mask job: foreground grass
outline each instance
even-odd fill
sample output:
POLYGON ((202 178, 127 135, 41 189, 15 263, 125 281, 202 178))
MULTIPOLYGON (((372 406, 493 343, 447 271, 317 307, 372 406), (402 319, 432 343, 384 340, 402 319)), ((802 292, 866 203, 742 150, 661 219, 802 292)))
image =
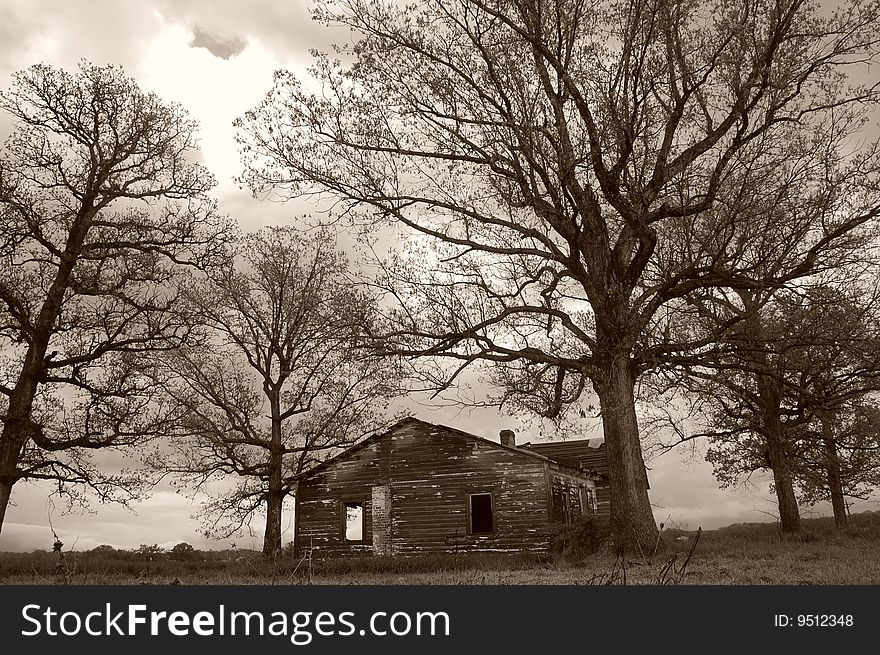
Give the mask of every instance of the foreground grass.
POLYGON ((184 561, 158 558, 154 561, 66 551, 62 560, 57 553, 0 553, 0 584, 206 584, 229 585, 252 584, 370 584, 379 585, 632 584, 880 584, 880 513, 866 513, 853 516, 853 526, 845 532, 835 531, 831 519, 807 520, 801 538, 782 540, 773 524, 740 524, 702 533, 694 549, 695 533, 678 530, 663 532, 664 551, 625 561, 601 550, 579 562, 544 560, 528 556, 443 555, 412 558, 373 558, 312 562, 287 559, 266 563, 256 556, 241 556, 230 562, 216 557, 204 560, 200 553, 184 561))

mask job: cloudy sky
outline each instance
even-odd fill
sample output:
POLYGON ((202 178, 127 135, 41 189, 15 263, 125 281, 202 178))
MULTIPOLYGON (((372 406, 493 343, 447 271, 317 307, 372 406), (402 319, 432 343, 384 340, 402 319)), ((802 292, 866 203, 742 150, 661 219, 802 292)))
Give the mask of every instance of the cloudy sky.
MULTIPOLYGON (((281 68, 305 75, 310 48, 328 49, 329 44, 347 37, 346 33, 331 33, 309 20, 305 0, 5 0, 0 5, 0 88, 8 88, 11 73, 41 61, 73 70, 78 60, 120 64, 145 88, 168 100, 179 102, 199 121, 204 162, 219 180, 215 193, 223 210, 251 230, 267 224, 283 224, 308 209, 253 199, 233 181, 240 169, 232 121, 258 102, 270 87, 273 70, 281 68)), ((188 499, 162 487, 131 511, 104 505, 92 505, 92 513, 63 514, 64 505, 48 501, 45 487, 17 485, 0 540, 0 550, 26 550, 52 547, 49 519, 65 545, 82 551, 104 543, 126 548, 155 543, 169 547, 183 540, 202 548, 223 548, 229 545, 200 537, 198 523, 190 517, 197 507, 188 499)), ((690 527, 714 528, 737 521, 771 521, 774 504, 765 479, 757 479, 751 489, 719 491, 708 464, 699 458, 673 452, 651 461, 651 497, 658 521, 671 520, 690 527)), ((519 440, 537 440, 530 428, 491 411, 463 412, 452 407, 434 408, 418 404, 412 412, 427 420, 450 424, 497 441, 499 429, 515 428, 519 440)), ((245 535, 235 541, 239 547, 259 546, 261 526, 255 524, 257 537, 245 535)), ((584 437, 600 437, 599 428, 585 429, 584 437)), ((0 132, 5 136, 11 126, 0 116, 0 132)), ((291 538, 290 523, 286 520, 285 542, 291 538)))

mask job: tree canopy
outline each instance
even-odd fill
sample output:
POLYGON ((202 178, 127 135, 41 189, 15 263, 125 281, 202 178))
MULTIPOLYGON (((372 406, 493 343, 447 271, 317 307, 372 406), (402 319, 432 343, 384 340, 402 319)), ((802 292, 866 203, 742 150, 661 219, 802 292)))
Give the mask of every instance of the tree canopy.
POLYGON ((657 533, 647 493, 634 393, 635 381, 645 372, 692 361, 717 340, 717 334, 670 329, 688 310, 688 296, 700 290, 766 288, 808 276, 839 261, 840 253, 861 245, 867 224, 879 214, 877 142, 864 140, 852 147, 878 99, 877 87, 851 83, 848 72, 877 59, 878 3, 852 2, 829 13, 805 0, 771 0, 752 3, 630 0, 432 0, 404 6, 384 1, 328 0, 318 3, 317 20, 351 29, 356 40, 339 49, 338 59, 319 54, 307 82, 281 71, 265 101, 239 121, 247 181, 257 193, 270 191, 283 197, 329 193, 337 213, 363 225, 390 224, 408 227, 423 256, 388 262, 380 283, 396 301, 376 335, 393 353, 449 360, 451 377, 471 362, 488 362, 502 370, 496 377, 545 415, 557 417, 576 404, 590 382, 599 398, 608 453, 612 495, 612 531, 619 548, 653 548, 657 533))
POLYGON ((0 96, 0 108, 14 121, 14 129, 0 156, 0 362, 0 527, 13 485, 22 480, 52 480, 60 493, 73 494, 85 485, 104 498, 129 498, 137 478, 105 474, 91 462, 91 451, 120 448, 162 433, 172 417, 154 399, 157 386, 137 358, 140 353, 176 347, 191 333, 192 325, 174 310, 186 269, 212 265, 222 259, 229 236, 228 222, 205 193, 213 184, 213 177, 197 162, 196 125, 182 109, 140 89, 120 68, 82 63, 74 74, 41 63, 14 75, 12 86, 0 96))
POLYGON ((205 279, 188 287, 182 309, 201 325, 202 343, 161 354, 159 366, 169 404, 177 407, 178 423, 170 434, 175 435, 170 454, 165 447, 156 456, 160 468, 175 475, 194 488, 211 494, 210 483, 217 483, 216 491, 202 512, 209 533, 230 537, 264 507, 268 513, 263 552, 273 557, 281 550, 282 502, 295 488, 293 477, 382 424, 384 408, 398 384, 394 362, 374 357, 365 347, 364 326, 376 312, 374 300, 351 280, 348 261, 327 232, 311 234, 291 228, 271 227, 245 236, 238 242, 237 256, 226 266, 210 271, 205 279))

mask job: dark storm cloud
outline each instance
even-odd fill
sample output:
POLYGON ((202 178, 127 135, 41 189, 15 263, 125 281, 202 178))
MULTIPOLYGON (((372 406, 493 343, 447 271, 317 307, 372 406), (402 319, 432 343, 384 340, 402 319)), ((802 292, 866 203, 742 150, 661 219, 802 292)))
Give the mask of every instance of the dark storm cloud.
POLYGON ((193 35, 189 43, 191 47, 198 48, 206 48, 213 56, 226 60, 239 54, 247 47, 247 42, 241 38, 235 37, 224 38, 216 35, 196 25, 193 29, 193 35))
POLYGON ((341 40, 342 35, 326 29, 310 19, 308 8, 310 3, 303 0, 280 2, 276 0, 255 0, 245 3, 235 0, 155 0, 153 5, 168 22, 198 26, 202 31, 214 35, 233 35, 252 43, 257 40, 282 59, 290 57, 308 59, 308 48, 328 49, 331 42, 341 40))

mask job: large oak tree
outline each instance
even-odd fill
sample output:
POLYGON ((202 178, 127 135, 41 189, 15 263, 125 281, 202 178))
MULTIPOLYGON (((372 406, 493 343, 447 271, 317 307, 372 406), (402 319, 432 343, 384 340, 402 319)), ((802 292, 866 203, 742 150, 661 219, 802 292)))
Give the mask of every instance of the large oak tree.
POLYGON ((15 484, 23 480, 52 480, 60 492, 72 493, 86 485, 106 499, 117 489, 125 499, 129 481, 103 474, 88 455, 96 449, 118 449, 162 432, 174 417, 153 401, 157 388, 151 376, 141 369, 137 354, 176 346, 191 332, 192 325, 174 311, 179 283, 187 268, 209 264, 221 257, 227 237, 227 224, 204 193, 214 184, 211 176, 197 161, 195 125, 182 109, 142 90, 116 66, 101 67, 82 62, 75 74, 40 64, 14 75, 12 86, 0 96, 0 107, 15 123, 0 155, 0 367, 0 527, 15 484))
POLYGON ((319 1, 317 19, 349 28, 355 37, 336 59, 319 55, 308 82, 281 71, 265 101, 241 120, 247 179, 255 191, 292 196, 329 193, 341 214, 365 224, 385 223, 408 227, 421 256, 388 264, 382 283, 399 303, 380 336, 394 353, 450 359, 450 376, 476 361, 501 366, 513 391, 545 400, 541 412, 558 417, 575 404, 590 382, 599 398, 609 460, 613 537, 620 548, 651 550, 658 534, 649 502, 634 398, 636 381, 645 372, 696 356, 716 335, 672 332, 666 326, 694 290, 717 288, 755 289, 809 275, 840 242, 877 213, 875 148, 839 150, 877 100, 877 89, 848 84, 847 71, 875 59, 878 36, 878 3, 855 2, 830 13, 805 0, 712 1, 674 0, 432 0, 406 5, 378 0, 319 1), (779 256, 780 266, 765 275, 755 261, 779 256), (799 165, 815 152, 819 165, 799 165))

